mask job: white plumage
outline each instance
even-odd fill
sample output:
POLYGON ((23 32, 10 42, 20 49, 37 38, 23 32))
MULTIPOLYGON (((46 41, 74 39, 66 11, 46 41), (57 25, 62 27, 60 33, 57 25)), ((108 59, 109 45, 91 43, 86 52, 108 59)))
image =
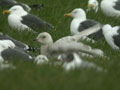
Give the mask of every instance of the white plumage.
MULTIPOLYGON (((82 63, 82 59, 76 53, 73 53, 73 60, 67 62, 67 57, 65 63, 63 64, 63 67, 66 71, 69 71, 69 70, 74 70, 76 67, 78 68, 79 67, 81 66, 82 63)), ((72 56, 68 56, 68 57, 72 57, 72 56)), ((68 59, 69 59, 69 58, 68 59)), ((71 58, 70 58, 71 59, 71 58)))
POLYGON ((2 50, 10 48, 15 48, 16 47, 14 43, 10 40, 0 40, 0 51, 4 51, 2 50))
POLYGON ((1 57, 1 52, 5 50, 6 49, 11 48, 15 48, 15 44, 10 40, 0 40, 0 63, 3 63, 4 60, 2 56, 1 57))

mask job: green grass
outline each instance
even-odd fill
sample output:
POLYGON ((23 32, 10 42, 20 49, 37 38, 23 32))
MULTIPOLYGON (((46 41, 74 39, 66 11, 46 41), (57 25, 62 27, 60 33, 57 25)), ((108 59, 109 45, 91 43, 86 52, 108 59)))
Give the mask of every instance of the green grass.
MULTIPOLYGON (((15 70, 6 70, 0 71, 0 90, 120 90, 120 86, 119 84, 120 80, 119 75, 120 77, 120 52, 118 51, 113 51, 107 44, 104 40, 99 40, 98 42, 94 44, 88 43, 89 44, 93 47, 102 49, 105 53, 106 56, 110 57, 110 60, 109 60, 102 58, 93 58, 95 59, 83 58, 86 60, 93 62, 107 70, 107 72, 97 72, 96 70, 90 69, 78 69, 73 71, 67 72, 65 72, 63 68, 61 66, 47 65, 36 66, 33 62, 17 61, 17 60, 10 63, 14 63, 17 69, 15 70)), ((70 35, 70 30, 69 28, 72 18, 66 18, 65 19, 64 14, 69 12, 73 10, 75 8, 81 8, 86 9, 87 5, 87 0, 36 0, 19 0, 19 1, 30 4, 40 3, 44 3, 45 5, 44 9, 40 10, 32 10, 31 13, 36 15, 46 21, 54 25, 57 31, 53 30, 48 30, 48 31, 52 36, 54 40, 56 40, 64 36, 70 35)), ((10 29, 7 22, 7 16, 3 16, 2 13, 2 9, 0 9, 1 13, 0 14, 0 31, 5 33, 11 36, 16 39, 33 46, 39 47, 39 43, 35 42, 36 43, 32 43, 34 38, 36 38, 36 37, 39 33, 34 34, 30 32, 25 31, 19 33, 18 31, 10 29)), ((99 11, 96 15, 94 12, 92 12, 87 13, 87 17, 91 19, 97 20, 103 24, 109 23, 113 26, 115 25, 119 25, 119 19, 111 18, 104 16, 100 10, 99 11)))

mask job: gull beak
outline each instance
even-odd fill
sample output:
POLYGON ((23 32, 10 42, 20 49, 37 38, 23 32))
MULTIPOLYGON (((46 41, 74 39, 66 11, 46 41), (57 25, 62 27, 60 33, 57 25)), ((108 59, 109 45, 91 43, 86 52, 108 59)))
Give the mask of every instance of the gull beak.
POLYGON ((8 10, 4 10, 3 13, 3 15, 8 14, 11 12, 8 10))
POLYGON ((92 4, 88 4, 88 8, 94 7, 94 5, 92 4))
POLYGON ((72 15, 69 13, 67 14, 65 14, 64 17, 70 17, 72 15))

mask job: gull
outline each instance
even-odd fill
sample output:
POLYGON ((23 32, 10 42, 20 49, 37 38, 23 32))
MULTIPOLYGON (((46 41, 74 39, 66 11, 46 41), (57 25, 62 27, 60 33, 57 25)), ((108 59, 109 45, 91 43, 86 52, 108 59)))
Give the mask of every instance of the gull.
POLYGON ((66 71, 75 70, 77 68, 87 68, 90 69, 88 68, 92 69, 90 68, 95 69, 98 71, 102 71, 104 70, 100 67, 99 67, 95 64, 94 63, 82 60, 82 59, 77 53, 73 53, 69 52, 70 53, 63 54, 59 56, 58 60, 65 62, 63 63, 63 67, 66 71))
POLYGON ((99 4, 97 0, 89 0, 88 3, 88 7, 87 11, 95 10, 95 12, 98 12, 98 6, 99 4))
POLYGON ((103 29, 103 34, 105 38, 105 39, 110 46, 113 50, 120 50, 120 26, 116 26, 112 27, 111 25, 107 24, 103 26, 102 31, 103 29))
POLYGON ((53 29, 54 27, 50 24, 42 20, 38 17, 34 15, 30 14, 24 10, 21 6, 17 5, 16 5, 12 7, 8 10, 3 11, 3 14, 9 14, 8 17, 8 23, 10 27, 17 30, 21 30, 22 31, 28 29, 26 30, 32 31, 30 30, 35 30, 36 32, 41 30, 42 29, 53 29))
POLYGON ((38 65, 45 64, 46 62, 46 65, 49 61, 49 59, 44 55, 38 55, 37 57, 36 55, 34 62, 38 65))
POLYGON ((73 52, 81 52, 89 54, 95 56, 103 56, 103 51, 99 49, 94 48, 96 49, 94 49, 89 46, 84 44, 80 42, 75 41, 74 39, 70 39, 70 38, 68 39, 67 37, 60 39, 59 39, 55 42, 53 42, 53 40, 50 34, 46 32, 43 32, 39 34, 35 40, 39 42, 41 45, 41 53, 42 55, 46 55, 48 58, 53 56, 54 57, 58 57, 58 55, 62 53, 73 52))
POLYGON ((73 19, 70 26, 70 31, 72 35, 74 35, 83 31, 86 31, 87 34, 89 31, 88 37, 91 37, 95 39, 99 39, 103 37, 102 30, 101 31, 102 26, 99 22, 89 19, 86 18, 86 14, 84 10, 81 8, 77 8, 75 9, 70 13, 64 15, 67 16, 65 17, 69 16, 73 17, 73 19))

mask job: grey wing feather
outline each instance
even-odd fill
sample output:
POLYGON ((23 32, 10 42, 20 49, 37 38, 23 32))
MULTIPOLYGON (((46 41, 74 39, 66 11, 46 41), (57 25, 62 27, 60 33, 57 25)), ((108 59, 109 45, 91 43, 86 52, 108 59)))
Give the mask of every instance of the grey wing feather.
POLYGON ((78 28, 78 30, 79 32, 89 28, 94 26, 95 25, 99 23, 100 22, 97 22, 93 20, 88 19, 88 20, 81 22, 78 28))
POLYGON ((96 29, 96 31, 87 36, 96 40, 104 37, 102 31, 101 27, 102 29, 102 25, 100 23, 93 20, 88 19, 88 20, 85 21, 81 23, 78 29, 80 32, 83 31, 87 30, 85 29, 90 29, 89 31, 91 32, 91 29, 92 31, 91 27, 96 29), (96 24, 97 25, 100 27, 98 31, 96 28, 96 24))
POLYGON ((118 0, 114 3, 116 4, 112 7, 115 8, 113 9, 120 10, 120 0, 118 0))
POLYGON ((54 27, 50 24, 42 20, 36 16, 30 14, 26 14, 28 15, 22 17, 23 19, 21 22, 26 25, 32 29, 37 30, 35 29, 40 29, 45 28, 45 29, 49 28, 53 28, 54 27))
POLYGON ((100 39, 104 37, 102 30, 101 28, 100 30, 96 32, 91 34, 92 35, 89 35, 87 36, 96 40, 100 39))
POLYGON ((117 32, 118 34, 119 35, 114 35, 113 38, 115 44, 119 47, 120 47, 120 27, 117 32))
POLYGON ((11 59, 15 60, 13 59, 21 60, 25 60, 30 61, 34 58, 32 56, 25 52, 21 49, 17 48, 11 49, 13 48, 9 48, 1 52, 2 57, 6 60, 13 60, 11 59))
POLYGON ((98 55, 98 54, 94 52, 95 51, 91 49, 91 47, 82 43, 78 43, 73 41, 70 42, 66 42, 62 41, 60 42, 55 43, 49 48, 48 52, 49 51, 51 55, 54 54, 58 54, 72 52, 81 52, 86 53, 92 55, 98 55))

